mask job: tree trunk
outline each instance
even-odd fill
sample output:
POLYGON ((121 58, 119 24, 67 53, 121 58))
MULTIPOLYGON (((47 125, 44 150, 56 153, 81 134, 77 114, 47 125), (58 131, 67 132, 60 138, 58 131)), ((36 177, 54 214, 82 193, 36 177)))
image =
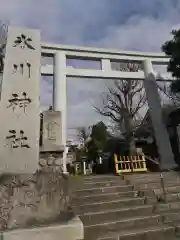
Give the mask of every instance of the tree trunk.
POLYGON ((134 122, 132 117, 131 116, 127 116, 125 120, 124 118, 125 122, 126 138, 126 142, 128 146, 129 154, 130 156, 135 155, 136 155, 136 144, 134 134, 134 122))
POLYGON ((130 142, 128 143, 129 149, 129 155, 131 156, 136 155, 137 151, 136 150, 136 145, 134 136, 131 134, 131 136, 130 136, 128 141, 130 142))

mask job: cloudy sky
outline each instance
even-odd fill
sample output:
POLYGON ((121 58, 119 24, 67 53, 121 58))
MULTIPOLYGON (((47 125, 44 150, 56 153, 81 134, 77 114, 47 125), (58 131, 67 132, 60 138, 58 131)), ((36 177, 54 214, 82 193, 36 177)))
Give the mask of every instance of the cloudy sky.
MULTIPOLYGON (((93 0, 0 0, 0 18, 5 21, 9 21, 12 25, 16 25, 41 29, 42 39, 43 41, 67 44, 90 46, 109 48, 117 48, 123 50, 128 50, 151 51, 155 52, 160 51, 160 47, 164 41, 170 37, 170 31, 174 28, 180 27, 180 1, 178 0, 93 0)), ((95 81, 68 79, 68 126, 73 128, 79 125, 88 125, 99 120, 100 116, 94 113, 92 106, 92 102, 96 99, 100 91, 103 87, 102 81, 95 81)), ((43 106, 51 104, 52 94, 52 79, 41 79, 41 102, 43 106)))

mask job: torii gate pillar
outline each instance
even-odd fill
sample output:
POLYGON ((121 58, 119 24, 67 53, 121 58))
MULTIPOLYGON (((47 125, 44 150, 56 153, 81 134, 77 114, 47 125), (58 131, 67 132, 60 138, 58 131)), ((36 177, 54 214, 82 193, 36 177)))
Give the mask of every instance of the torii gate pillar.
POLYGON ((146 93, 147 100, 148 102, 150 115, 155 135, 155 136, 160 158, 160 166, 162 170, 168 169, 176 166, 174 159, 167 129, 163 121, 162 112, 161 102, 156 82, 156 78, 153 70, 152 63, 149 59, 143 61, 144 69, 144 73, 145 77, 144 81, 144 85, 146 93))
POLYGON ((65 151, 63 153, 63 172, 66 173, 67 173, 66 162, 67 155, 66 142, 66 130, 67 124, 66 126, 67 116, 66 108, 67 102, 66 104, 67 100, 66 92, 67 94, 66 87, 66 56, 64 52, 63 51, 59 52, 61 51, 57 52, 56 52, 54 56, 54 70, 53 89, 53 110, 56 111, 60 111, 61 113, 61 119, 62 123, 61 124, 62 128, 61 132, 62 136, 61 137, 62 141, 62 145, 65 147, 65 151))

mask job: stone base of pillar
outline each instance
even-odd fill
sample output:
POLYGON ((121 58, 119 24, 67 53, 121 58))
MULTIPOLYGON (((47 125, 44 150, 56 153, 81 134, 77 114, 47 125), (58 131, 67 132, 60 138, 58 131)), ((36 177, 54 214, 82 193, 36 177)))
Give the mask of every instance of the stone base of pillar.
POLYGON ((84 239, 84 229, 83 224, 79 218, 75 216, 75 218, 71 220, 66 223, 61 223, 48 226, 41 227, 37 227, 26 229, 21 229, 3 232, 1 236, 3 240, 25 240, 23 239, 30 240, 37 240, 41 239, 52 240, 66 240, 64 239, 71 240, 80 240, 84 239))

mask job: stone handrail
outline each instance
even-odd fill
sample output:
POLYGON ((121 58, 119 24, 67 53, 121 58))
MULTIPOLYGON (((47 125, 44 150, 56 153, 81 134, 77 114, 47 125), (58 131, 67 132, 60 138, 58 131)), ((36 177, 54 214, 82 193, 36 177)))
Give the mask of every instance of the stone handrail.
MULTIPOLYGON (((167 196, 166 198, 167 192, 165 188, 165 184, 163 171, 161 169, 160 162, 155 161, 155 160, 148 156, 144 155, 146 159, 159 166, 160 170, 160 178, 162 191, 163 193, 164 201, 167 202, 167 196)), ((166 171, 175 173, 176 175, 180 177, 180 174, 174 170, 172 169, 166 169, 166 171)))

